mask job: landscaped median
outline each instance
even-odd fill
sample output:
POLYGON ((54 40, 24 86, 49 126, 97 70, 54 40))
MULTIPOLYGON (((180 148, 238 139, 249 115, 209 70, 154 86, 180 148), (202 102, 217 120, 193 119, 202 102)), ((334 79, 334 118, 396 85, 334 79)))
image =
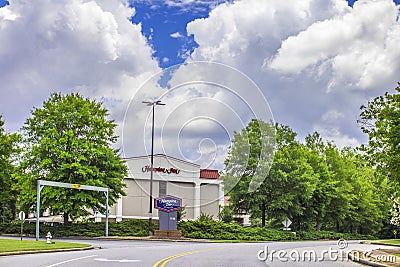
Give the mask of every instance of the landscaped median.
POLYGON ((59 241, 50 243, 49 245, 46 241, 24 240, 10 239, 0 239, 0 255, 8 255, 26 253, 40 252, 53 251, 74 250, 79 249, 88 249, 92 246, 88 244, 65 242, 61 242, 59 241))

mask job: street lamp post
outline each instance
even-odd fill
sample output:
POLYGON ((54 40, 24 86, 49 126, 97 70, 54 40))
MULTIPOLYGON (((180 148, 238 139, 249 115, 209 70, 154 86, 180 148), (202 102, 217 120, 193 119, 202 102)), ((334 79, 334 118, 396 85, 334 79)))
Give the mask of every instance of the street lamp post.
POLYGON ((150 179, 149 208, 149 227, 150 235, 152 235, 152 220, 153 200, 153 195, 152 197, 153 191, 153 172, 154 152, 154 128, 155 106, 158 105, 166 105, 159 100, 157 101, 152 101, 154 102, 146 101, 141 101, 148 106, 152 106, 152 129, 151 158, 150 175, 150 179))

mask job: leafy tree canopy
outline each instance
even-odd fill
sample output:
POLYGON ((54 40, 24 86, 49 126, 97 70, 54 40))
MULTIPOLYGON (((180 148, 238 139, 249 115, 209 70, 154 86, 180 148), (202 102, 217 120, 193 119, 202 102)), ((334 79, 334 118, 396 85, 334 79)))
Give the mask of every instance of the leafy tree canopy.
POLYGON ((368 134, 369 138, 368 146, 365 146, 364 149, 367 153, 371 162, 373 162, 378 169, 388 176, 391 180, 397 184, 400 182, 400 87, 397 87, 394 94, 385 93, 384 96, 379 96, 368 102, 367 106, 361 106, 361 113, 359 122, 364 133, 368 134))
MULTIPOLYGON (((110 204, 115 203, 119 196, 124 195, 123 186, 123 179, 127 174, 127 168, 118 155, 118 150, 112 149, 111 145, 118 141, 114 133, 116 125, 112 120, 107 119, 108 111, 98 102, 85 98, 78 94, 52 94, 50 98, 43 103, 43 107, 34 109, 31 116, 22 128, 25 153, 21 165, 22 173, 19 178, 19 183, 23 189, 21 193, 21 202, 27 209, 31 209, 35 206, 37 181, 39 179, 69 183, 106 187, 110 189, 110 204)), ((52 187, 46 187, 41 191, 43 209, 49 208, 55 214, 64 212, 64 221, 67 222, 68 216, 84 216, 88 214, 88 208, 104 212, 105 197, 103 193, 94 191, 76 190, 52 187)))
POLYGON ((233 186, 229 192, 231 207, 237 212, 244 211, 251 216, 253 222, 261 222, 262 227, 268 224, 282 229, 281 221, 289 217, 293 223, 291 227, 295 230, 334 230, 342 232, 367 233, 377 233, 384 223, 388 223, 387 216, 389 211, 387 189, 387 180, 380 175, 365 159, 358 154, 356 149, 348 148, 338 148, 331 142, 324 142, 318 133, 309 134, 305 139, 304 144, 295 139, 297 135, 290 127, 278 124, 273 126, 264 122, 253 121, 233 138, 230 153, 226 161, 226 168, 223 177, 224 185, 233 186), (262 141, 269 140, 258 133, 260 125, 269 125, 275 129, 274 143, 262 141), (265 147, 265 151, 274 150, 273 161, 260 161, 259 152, 261 147, 265 147), (264 164, 269 167, 260 180, 257 174, 256 170, 264 164), (254 191, 249 190, 254 181, 260 182, 254 191))
POLYGON ((3 221, 13 219, 16 211, 16 207, 17 189, 14 185, 15 184, 14 177, 14 173, 16 168, 14 162, 16 159, 15 157, 18 151, 17 143, 21 137, 17 134, 13 133, 6 133, 4 127, 4 122, 0 114, 0 215, 3 221))
POLYGON ((259 120, 253 120, 239 133, 235 133, 232 143, 229 155, 225 162, 226 167, 223 179, 225 191, 230 197, 230 201, 234 207, 234 211, 246 210, 251 213, 257 212, 262 208, 265 219, 265 196, 260 189, 271 167, 276 148, 275 127, 272 122, 267 123, 259 120))

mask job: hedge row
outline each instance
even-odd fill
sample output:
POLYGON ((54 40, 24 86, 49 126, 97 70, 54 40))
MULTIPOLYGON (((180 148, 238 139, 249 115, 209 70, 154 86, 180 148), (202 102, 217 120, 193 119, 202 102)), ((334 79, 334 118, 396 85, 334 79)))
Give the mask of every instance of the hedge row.
MULTIPOLYGON (((190 238, 201 239, 228 240, 263 241, 278 241, 301 240, 336 240, 340 238, 350 239, 376 239, 372 236, 344 233, 338 233, 330 231, 312 231, 310 232, 300 231, 295 234, 285 231, 267 228, 255 227, 246 227, 236 224, 229 224, 217 221, 209 220, 204 221, 183 221, 179 222, 178 226, 184 237, 190 238)), ((44 236, 50 231, 54 237, 65 237, 78 236, 93 237, 104 236, 105 232, 105 223, 84 222, 66 225, 60 224, 53 226, 40 224, 40 236, 44 236)), ((148 236, 149 232, 148 227, 148 221, 144 220, 128 220, 117 223, 113 222, 109 222, 109 236, 148 236)), ((20 234, 20 223, 16 222, 10 223, 0 223, 0 234, 20 234)), ((23 229, 24 235, 35 236, 35 223, 24 223, 23 229)), ((154 228, 157 229, 157 224, 153 224, 154 228)))
MULTIPOLYGON (((50 231, 54 237, 64 237, 79 236, 96 237, 105 235, 105 222, 98 223, 90 222, 81 222, 66 225, 60 224, 55 224, 54 226, 42 224, 40 226, 40 236, 44 236, 50 231)), ((109 222, 109 236, 148 236, 149 232, 148 227, 148 221, 140 220, 128 220, 117 223, 113 222, 109 222)), ((0 233, 5 234, 19 234, 21 225, 19 222, 13 222, 11 223, 0 223, 0 233)), ((23 231, 24 235, 35 235, 36 227, 35 223, 23 223, 23 231)))
POLYGON ((226 240, 264 241, 278 241, 301 240, 336 240, 340 238, 344 238, 349 240, 354 239, 375 239, 373 236, 356 234, 340 233, 329 231, 313 231, 309 232, 301 231, 294 233, 281 230, 257 227, 244 227, 237 224, 228 224, 216 221, 183 221, 179 223, 179 228, 185 237, 205 239, 226 240))

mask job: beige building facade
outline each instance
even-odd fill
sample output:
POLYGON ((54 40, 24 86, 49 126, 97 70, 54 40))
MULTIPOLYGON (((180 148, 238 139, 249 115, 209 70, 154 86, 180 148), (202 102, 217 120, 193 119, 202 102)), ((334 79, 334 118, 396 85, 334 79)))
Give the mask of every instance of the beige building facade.
MULTIPOLYGON (((199 165, 161 154, 154 155, 152 192, 153 198, 169 195, 181 198, 184 209, 184 215, 183 219, 195 219, 199 217, 201 213, 212 215, 214 219, 218 219, 219 210, 224 204, 223 186, 217 170, 201 170, 199 165)), ((140 157, 132 157, 124 160, 128 168, 128 177, 124 178, 126 196, 121 197, 114 206, 110 207, 109 218, 118 221, 129 219, 148 219, 150 215, 154 220, 158 220, 158 210, 154 208, 153 202, 152 214, 149 214, 150 206, 150 190, 151 160, 150 156, 144 156, 140 157)), ((95 214, 95 220, 99 221, 104 218, 104 214, 95 214)))

